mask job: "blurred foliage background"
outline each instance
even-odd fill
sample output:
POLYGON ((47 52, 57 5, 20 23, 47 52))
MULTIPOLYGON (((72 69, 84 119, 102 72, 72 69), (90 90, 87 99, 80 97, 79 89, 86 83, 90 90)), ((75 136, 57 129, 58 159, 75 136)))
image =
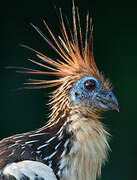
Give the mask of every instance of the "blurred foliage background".
MULTIPOLYGON (((120 112, 105 112, 103 121, 107 126, 109 128, 112 135, 111 145, 112 151, 109 155, 109 161, 104 167, 102 173, 102 180, 137 180, 137 175, 136 171, 137 163, 137 121, 136 117, 137 109, 137 30, 137 8, 117 8, 107 7, 107 3, 97 5, 95 1, 91 0, 77 0, 76 4, 79 8, 82 20, 81 21, 83 32, 85 29, 85 16, 87 9, 93 18, 94 24, 94 51, 96 63, 101 71, 112 81, 114 88, 114 92, 118 99, 120 106, 120 112)), ((68 16, 69 21, 72 22, 71 10, 72 4, 71 0, 46 0, 32 1, 33 0, 16 1, 18 0, 10 1, 9 0, 1 4, 0 19, 0 94, 0 137, 1 139, 16 133, 26 132, 41 127, 47 120, 49 112, 49 107, 46 105, 49 99, 48 96, 52 89, 30 90, 18 90, 18 88, 23 87, 22 83, 30 76, 15 73, 15 71, 8 70, 4 67, 10 66, 35 67, 31 62, 27 61, 27 58, 34 58, 34 54, 28 50, 20 47, 20 44, 26 44, 52 57, 57 57, 54 52, 35 31, 30 24, 31 22, 39 27, 48 37, 49 35, 43 24, 42 20, 45 19, 55 34, 59 34, 59 23, 55 6, 58 8, 61 7, 64 14, 68 16)))

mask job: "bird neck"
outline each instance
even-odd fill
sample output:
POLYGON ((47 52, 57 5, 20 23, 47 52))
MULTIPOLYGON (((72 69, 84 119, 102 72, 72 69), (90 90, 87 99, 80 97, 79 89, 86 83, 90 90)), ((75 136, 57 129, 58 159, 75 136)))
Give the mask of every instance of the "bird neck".
POLYGON ((55 114, 51 119, 47 125, 40 130, 49 131, 55 135, 59 135, 62 139, 63 144, 64 142, 63 148, 69 148, 64 151, 68 153, 62 153, 60 162, 62 169, 60 170, 61 174, 60 174, 64 179, 81 180, 96 180, 96 178, 101 172, 101 167, 107 158, 107 152, 109 149, 108 141, 109 133, 104 129, 103 125, 99 119, 98 113, 94 110, 90 109, 83 104, 79 103, 80 104, 67 105, 63 107, 65 108, 56 109, 55 114), (65 147, 66 143, 68 143, 69 147, 65 147), (67 137, 66 141, 63 137, 67 137), (69 177, 67 176, 69 173, 69 177), (66 133, 64 134, 61 133, 66 133))
POLYGON ((87 108, 83 108, 83 105, 79 104, 72 106, 67 119, 68 124, 67 129, 67 131, 72 133, 73 135, 73 141, 74 141, 73 145, 69 154, 69 158, 72 157, 71 161, 70 169, 66 169, 65 172, 69 171, 69 174, 71 174, 72 180, 78 180, 76 179, 83 180, 83 179, 87 180, 91 179, 92 180, 96 180, 96 177, 101 174, 101 167, 107 158, 107 152, 109 149, 108 141, 109 133, 104 129, 103 124, 99 121, 99 117, 96 115, 94 111, 90 110, 87 108))

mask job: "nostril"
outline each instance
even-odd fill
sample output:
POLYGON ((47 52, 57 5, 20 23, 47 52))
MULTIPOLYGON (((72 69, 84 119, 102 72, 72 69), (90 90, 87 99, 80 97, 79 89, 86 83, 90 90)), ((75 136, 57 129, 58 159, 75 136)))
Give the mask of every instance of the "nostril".
POLYGON ((75 94, 76 97, 79 95, 76 91, 75 94))
POLYGON ((113 95, 109 94, 109 97, 112 98, 112 96, 113 95))

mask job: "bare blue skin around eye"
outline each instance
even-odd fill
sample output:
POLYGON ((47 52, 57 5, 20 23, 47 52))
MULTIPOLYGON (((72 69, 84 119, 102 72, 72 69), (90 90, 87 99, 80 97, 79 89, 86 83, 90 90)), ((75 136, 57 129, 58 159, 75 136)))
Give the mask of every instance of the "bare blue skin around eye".
POLYGON ((95 78, 91 76, 86 76, 80 79, 74 84, 72 89, 70 93, 70 98, 71 102, 79 102, 83 100, 85 100, 92 97, 95 93, 97 90, 101 88, 99 81, 95 78), (93 90, 89 90, 85 88, 84 83, 88 80, 94 80, 96 82, 96 86, 93 90))
POLYGON ((118 110, 119 108, 118 102, 116 97, 115 96, 112 91, 104 89, 100 83, 99 80, 91 76, 86 76, 80 79, 75 83, 74 84, 70 93, 70 101, 73 105, 73 103, 84 102, 86 106, 86 104, 91 104, 92 107, 100 108, 105 109, 113 109, 118 110), (96 84, 95 88, 91 89, 87 89, 84 84, 88 80, 94 80, 96 84))

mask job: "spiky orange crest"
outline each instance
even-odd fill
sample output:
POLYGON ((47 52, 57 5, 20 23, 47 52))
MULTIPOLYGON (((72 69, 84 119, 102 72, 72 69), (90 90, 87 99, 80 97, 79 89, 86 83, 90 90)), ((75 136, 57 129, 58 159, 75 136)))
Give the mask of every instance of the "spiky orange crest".
POLYGON ((104 79, 102 75, 98 70, 94 60, 93 49, 93 31, 92 18, 89 17, 89 13, 88 15, 87 13, 86 20, 85 41, 83 42, 82 32, 80 22, 80 18, 77 6, 76 9, 73 1, 72 13, 73 17, 73 31, 72 31, 69 26, 69 33, 71 38, 70 40, 64 23, 62 13, 60 8, 60 14, 61 30, 62 36, 58 36, 58 38, 56 38, 45 21, 43 21, 46 27, 50 34, 53 41, 51 41, 46 37, 44 35, 39 29, 39 28, 33 25, 32 25, 36 30, 53 49, 57 52, 60 57, 60 59, 53 60, 53 59, 48 57, 37 51, 27 46, 24 46, 35 52, 38 57, 44 62, 42 63, 38 62, 35 61, 30 59, 29 60, 36 64, 45 68, 52 71, 45 72, 37 70, 24 68, 25 72, 25 73, 40 74, 44 74, 55 75, 59 77, 58 79, 49 81, 45 80, 34 80, 30 79, 31 82, 25 84, 32 85, 40 85, 38 86, 33 88, 42 88, 54 86, 65 83, 68 81, 74 82, 81 77, 86 75, 93 76, 97 78, 98 78, 101 83, 104 83, 104 79), (48 65, 44 64, 44 63, 48 63, 48 65))

